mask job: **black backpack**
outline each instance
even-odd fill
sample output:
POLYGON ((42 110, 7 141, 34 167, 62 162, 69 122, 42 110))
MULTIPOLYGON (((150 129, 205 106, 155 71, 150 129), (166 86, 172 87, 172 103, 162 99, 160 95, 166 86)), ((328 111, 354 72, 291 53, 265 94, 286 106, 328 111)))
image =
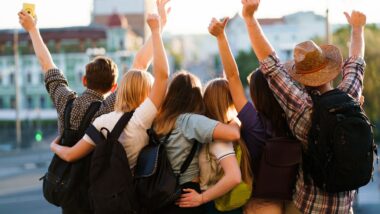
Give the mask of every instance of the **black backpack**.
POLYGON ((139 213, 138 209, 139 209, 135 193, 132 175, 126 152, 121 143, 119 143, 118 139, 131 118, 134 112, 124 113, 111 132, 105 128, 103 128, 99 131, 92 125, 88 128, 86 132, 96 144, 96 147, 93 153, 90 171, 90 187, 89 192, 90 198, 90 202, 95 214, 130 214, 139 213), (107 133, 106 137, 100 132, 104 131, 107 133))
POLYGON ((181 193, 181 189, 179 183, 179 177, 187 170, 198 148, 198 142, 194 140, 194 143, 190 153, 181 167, 179 174, 174 173, 166 151, 165 146, 171 133, 167 135, 162 143, 152 128, 148 130, 149 140, 149 144, 143 148, 139 155, 135 171, 135 183, 137 196, 144 213, 151 213, 174 203, 179 197, 181 193))
MULTIPOLYGON (((88 180, 89 168, 91 157, 89 155, 75 162, 70 163, 63 160, 56 155, 54 155, 48 168, 48 172, 39 180, 43 180, 43 195, 47 201, 57 206, 66 207, 75 207, 86 210, 90 209, 88 198, 88 191, 89 185, 88 180)), ((64 115, 64 130, 60 141, 60 145, 71 147, 75 145, 84 135, 85 131, 91 122, 95 114, 98 110, 102 102, 93 102, 87 110, 78 130, 74 130, 70 129, 70 118, 74 99, 70 99, 66 105, 64 115)))
POLYGON ((365 185, 370 181, 373 171, 374 152, 376 152, 376 148, 372 130, 372 126, 359 103, 346 93, 338 89, 334 89, 322 95, 311 94, 314 103, 312 121, 312 125, 309 133, 307 149, 303 153, 303 170, 306 183, 310 183, 310 177, 315 185, 324 190, 331 193, 354 190, 365 185))

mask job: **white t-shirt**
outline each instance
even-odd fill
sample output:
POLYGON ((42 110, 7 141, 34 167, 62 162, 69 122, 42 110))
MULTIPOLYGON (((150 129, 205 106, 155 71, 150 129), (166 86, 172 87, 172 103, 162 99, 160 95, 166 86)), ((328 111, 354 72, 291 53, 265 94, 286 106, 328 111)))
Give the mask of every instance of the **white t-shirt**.
MULTIPOLYGON (((124 129, 118 140, 123 146, 126 152, 131 169, 136 165, 138 155, 142 148, 148 144, 149 137, 148 139, 147 131, 151 126, 156 116, 157 112, 157 108, 148 97, 135 111, 132 117, 127 125, 124 129)), ((99 130, 104 127, 111 131, 124 113, 122 112, 114 112, 116 111, 103 115, 99 117, 94 120, 93 124, 97 130, 99 130)), ((83 138, 85 141, 95 146, 95 144, 91 138, 86 134, 83 138)))
POLYGON ((216 175, 223 170, 219 164, 220 161, 228 156, 235 155, 234 147, 232 142, 227 142, 229 143, 224 142, 216 141, 218 142, 213 142, 207 145, 203 145, 199 155, 200 179, 201 190, 205 190, 216 184, 220 178, 216 175), (207 148, 208 145, 208 150, 207 148))

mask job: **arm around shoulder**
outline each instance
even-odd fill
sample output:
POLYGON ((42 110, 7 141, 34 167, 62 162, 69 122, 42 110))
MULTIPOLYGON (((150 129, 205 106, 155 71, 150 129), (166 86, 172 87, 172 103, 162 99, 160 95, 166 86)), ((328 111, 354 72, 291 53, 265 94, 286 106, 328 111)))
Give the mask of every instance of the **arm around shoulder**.
POLYGON ((240 125, 235 122, 231 122, 230 124, 226 124, 218 122, 213 132, 213 140, 230 141, 235 141, 239 139, 240 139, 240 125))
POLYGON ((56 154, 62 159, 68 162, 74 162, 84 157, 90 153, 94 148, 95 147, 83 139, 78 142, 72 147, 68 147, 59 145, 59 138, 57 138, 51 143, 50 147, 52 151, 56 154))

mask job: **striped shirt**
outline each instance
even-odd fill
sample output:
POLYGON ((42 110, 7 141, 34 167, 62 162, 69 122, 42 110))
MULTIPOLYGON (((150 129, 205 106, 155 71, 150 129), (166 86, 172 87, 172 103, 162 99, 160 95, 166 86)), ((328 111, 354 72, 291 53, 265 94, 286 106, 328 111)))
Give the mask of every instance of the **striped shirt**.
POLYGON ((50 69, 45 75, 45 86, 48 92, 57 111, 58 117, 58 128, 60 136, 63 132, 64 126, 64 113, 67 102, 72 99, 76 98, 73 104, 70 120, 70 128, 74 130, 78 130, 82 119, 84 118, 85 114, 91 103, 97 101, 101 101, 102 103, 98 111, 95 115, 92 121, 99 116, 113 111, 116 97, 116 93, 113 93, 105 99, 103 95, 95 91, 90 89, 86 89, 80 96, 77 96, 77 93, 69 88, 67 80, 63 74, 59 69, 50 69))
MULTIPOLYGON (((289 125, 294 135, 305 145, 307 144, 307 136, 311 127, 313 102, 310 96, 304 87, 293 80, 287 73, 276 54, 274 53, 260 63, 261 69, 268 81, 269 86, 273 92, 277 100, 286 113, 289 125)), ((349 191, 337 193, 328 193, 320 189, 311 183, 310 186, 304 183, 302 170, 300 166, 299 174, 293 199, 296 207, 303 213, 349 213, 354 199, 355 191, 349 191)), ((342 71, 343 80, 337 88, 349 94, 355 99, 359 100, 363 87, 363 83, 365 63, 363 59, 359 57, 351 57, 345 61, 342 71)))

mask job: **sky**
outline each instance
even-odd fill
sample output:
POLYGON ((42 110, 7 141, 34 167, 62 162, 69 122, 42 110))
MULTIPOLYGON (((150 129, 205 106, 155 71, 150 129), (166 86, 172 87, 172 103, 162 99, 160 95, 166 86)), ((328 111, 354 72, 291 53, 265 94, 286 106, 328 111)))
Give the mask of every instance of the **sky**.
MULTIPOLYGON (((36 3, 36 12, 38 16, 38 25, 40 28, 47 27, 56 27, 86 25, 90 23, 90 16, 92 9, 92 0, 0 0, 1 5, 0 10, 0 29, 13 28, 19 28, 17 13, 22 7, 22 3, 27 2, 36 3)), ((280 17, 287 14, 299 11, 313 11, 319 14, 324 14, 328 5, 332 23, 345 23, 345 18, 342 11, 350 11, 354 9, 364 12, 367 16, 367 22, 371 23, 373 22, 380 23, 380 15, 378 15, 380 4, 377 0, 261 0, 261 4, 257 15, 260 18, 271 18, 280 17)), ((241 0, 171 0, 170 5, 172 9, 167 26, 166 31, 175 34, 206 33, 208 24, 212 17, 217 17, 232 16, 241 10, 241 0)), ((129 2, 134 0, 125 0, 129 2)))

